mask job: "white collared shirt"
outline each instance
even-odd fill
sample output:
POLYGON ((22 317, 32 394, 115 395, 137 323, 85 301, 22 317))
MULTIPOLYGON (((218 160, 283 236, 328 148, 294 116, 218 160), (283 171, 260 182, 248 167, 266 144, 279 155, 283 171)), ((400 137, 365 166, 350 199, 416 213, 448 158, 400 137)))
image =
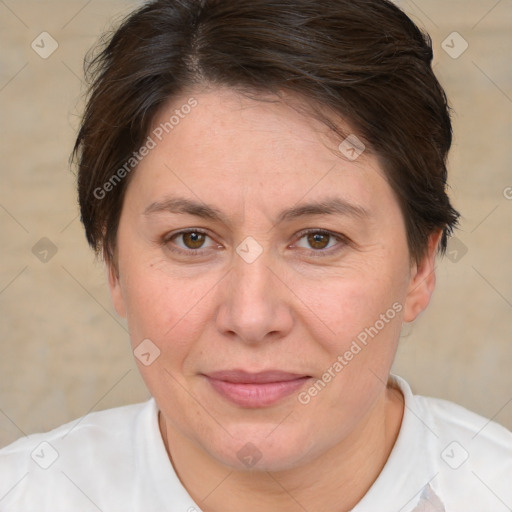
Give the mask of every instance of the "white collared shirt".
MULTIPOLYGON (((152 398, 148 402, 93 413, 44 434, 29 435, 0 450, 0 512, 115 512, 201 512, 200 506, 194 502, 180 482, 168 457, 158 426, 158 407, 152 398)), ((401 427, 396 443, 380 475, 352 512, 510 512, 512 508, 512 433, 503 427, 457 405, 443 400, 413 395, 409 386, 403 379, 392 375, 391 382, 400 389, 405 398, 405 409, 401 427)))

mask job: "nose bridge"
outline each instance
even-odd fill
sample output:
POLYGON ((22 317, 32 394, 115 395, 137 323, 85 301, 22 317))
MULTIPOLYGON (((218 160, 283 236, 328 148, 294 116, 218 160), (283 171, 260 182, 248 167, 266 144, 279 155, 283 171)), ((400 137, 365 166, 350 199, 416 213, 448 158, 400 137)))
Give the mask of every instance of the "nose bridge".
POLYGON ((232 291, 237 297, 240 304, 246 301, 260 306, 264 303, 268 304, 269 301, 264 299, 271 299, 268 289, 272 278, 272 274, 269 268, 269 262, 267 256, 262 256, 252 262, 248 262, 240 258, 235 259, 234 267, 232 275, 232 291))
POLYGON ((218 328, 225 333, 234 333, 241 339, 247 342, 255 342, 262 341, 267 335, 271 333, 284 335, 291 327, 291 314, 279 287, 278 281, 270 268, 271 262, 267 254, 262 253, 256 259, 244 259, 243 255, 234 255, 233 266, 222 294, 222 299, 218 316, 218 328))

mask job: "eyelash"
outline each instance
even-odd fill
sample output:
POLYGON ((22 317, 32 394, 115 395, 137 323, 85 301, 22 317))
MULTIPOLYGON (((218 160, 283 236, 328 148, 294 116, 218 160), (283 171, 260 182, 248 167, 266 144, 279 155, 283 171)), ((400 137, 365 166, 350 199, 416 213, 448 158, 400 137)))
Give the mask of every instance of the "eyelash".
MULTIPOLYGON (((325 249, 316 249, 305 250, 314 257, 318 257, 327 256, 340 251, 346 246, 351 244, 350 239, 344 235, 326 230, 313 228, 301 231, 296 236, 296 243, 306 236, 312 234, 316 234, 325 235, 335 239, 338 243, 336 246, 325 249)), ((202 256, 212 248, 202 249, 189 249, 185 250, 175 246, 173 247, 170 243, 177 237, 191 233, 197 233, 202 234, 213 240, 212 238, 205 230, 192 228, 173 233, 172 233, 164 237, 163 242, 170 251, 184 255, 202 256)))

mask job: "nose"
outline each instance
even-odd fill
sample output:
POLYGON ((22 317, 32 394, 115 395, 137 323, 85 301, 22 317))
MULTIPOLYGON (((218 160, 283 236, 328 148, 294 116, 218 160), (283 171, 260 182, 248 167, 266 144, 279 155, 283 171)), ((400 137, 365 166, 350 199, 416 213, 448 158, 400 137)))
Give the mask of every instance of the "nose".
POLYGON ((291 331, 293 324, 293 315, 291 305, 291 293, 279 278, 278 270, 271 268, 269 259, 263 253, 257 260, 250 263, 235 255, 232 271, 226 277, 220 297, 220 302, 216 318, 217 329, 223 334, 249 344, 255 344, 284 337, 291 331))

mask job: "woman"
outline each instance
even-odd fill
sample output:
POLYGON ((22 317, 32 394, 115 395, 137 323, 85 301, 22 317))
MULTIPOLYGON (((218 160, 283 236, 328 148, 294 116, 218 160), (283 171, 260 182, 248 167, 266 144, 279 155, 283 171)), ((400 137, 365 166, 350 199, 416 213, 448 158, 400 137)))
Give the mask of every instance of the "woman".
POLYGON ((114 307, 128 322, 134 355, 153 398, 147 403, 94 413, 55 430, 19 441, 0 451, 0 510, 4 510, 283 511, 504 511, 512 508, 512 434, 498 425, 449 402, 412 395, 408 383, 390 373, 402 326, 425 310, 435 286, 435 255, 443 250, 458 217, 446 193, 446 160, 451 142, 451 125, 445 96, 431 69, 431 41, 393 4, 384 0, 255 0, 247 3, 224 0, 162 0, 149 3, 127 18, 90 66, 91 93, 76 144, 80 208, 89 244, 105 258, 114 307))

